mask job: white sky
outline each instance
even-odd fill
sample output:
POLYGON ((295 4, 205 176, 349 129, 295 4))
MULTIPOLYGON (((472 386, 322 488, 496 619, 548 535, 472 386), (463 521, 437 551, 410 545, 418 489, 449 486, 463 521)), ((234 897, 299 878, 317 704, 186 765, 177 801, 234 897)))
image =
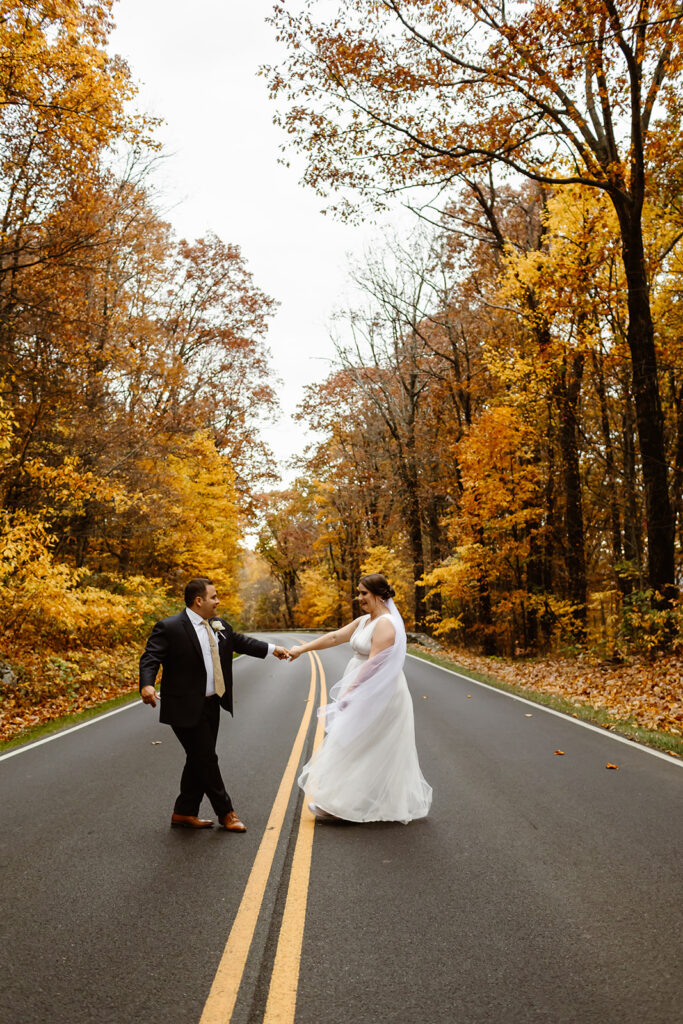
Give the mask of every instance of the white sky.
MULTIPOLYGON (((329 316, 346 296, 346 253, 360 254, 380 233, 377 225, 348 226, 321 214, 322 199, 298 184, 300 173, 277 164, 284 133, 272 124, 274 106, 268 97, 265 79, 256 76, 259 65, 277 62, 279 56, 273 29, 264 22, 273 0, 175 0, 120 0, 114 9, 117 26, 110 48, 126 58, 140 87, 139 107, 167 122, 158 133, 168 157, 157 177, 170 208, 167 215, 181 237, 196 238, 210 230, 241 248, 258 287, 281 303, 267 336, 275 375, 282 380, 280 398, 283 414, 278 424, 262 432, 281 462, 303 449, 306 442, 304 426, 290 419, 305 384, 327 376, 332 348, 328 335, 329 316)), ((396 217, 405 222, 411 216, 400 210, 396 217)))

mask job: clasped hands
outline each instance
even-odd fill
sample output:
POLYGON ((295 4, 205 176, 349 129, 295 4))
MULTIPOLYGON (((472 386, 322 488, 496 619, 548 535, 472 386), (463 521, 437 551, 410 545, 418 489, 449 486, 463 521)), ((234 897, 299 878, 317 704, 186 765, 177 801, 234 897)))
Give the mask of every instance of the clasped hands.
POLYGON ((274 656, 281 660, 292 661, 299 657, 302 652, 301 646, 295 647, 288 649, 280 646, 276 646, 273 651, 274 656))

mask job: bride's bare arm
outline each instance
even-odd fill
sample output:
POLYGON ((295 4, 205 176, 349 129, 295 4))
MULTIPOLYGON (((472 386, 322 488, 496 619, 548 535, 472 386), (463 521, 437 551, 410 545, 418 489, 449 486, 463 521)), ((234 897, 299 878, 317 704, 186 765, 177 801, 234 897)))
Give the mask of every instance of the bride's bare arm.
POLYGON ((383 617, 377 624, 373 632, 369 658, 372 658, 382 651, 392 646, 395 640, 396 634, 396 628, 390 619, 383 617))
POLYGON ((330 632, 309 642, 294 647, 290 649, 290 654, 291 658, 295 659, 300 655, 309 651, 325 649, 345 643, 349 641, 360 620, 360 616, 340 629, 330 632))

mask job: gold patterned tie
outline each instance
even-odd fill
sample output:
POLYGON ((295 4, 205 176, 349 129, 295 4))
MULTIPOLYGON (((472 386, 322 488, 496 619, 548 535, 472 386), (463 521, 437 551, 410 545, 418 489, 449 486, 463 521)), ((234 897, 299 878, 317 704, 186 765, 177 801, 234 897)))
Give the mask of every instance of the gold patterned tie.
POLYGON ((215 637, 214 632, 207 620, 203 619, 201 624, 207 629, 214 673, 214 685, 216 694, 221 698, 225 692, 225 685, 220 660, 217 641, 215 637))

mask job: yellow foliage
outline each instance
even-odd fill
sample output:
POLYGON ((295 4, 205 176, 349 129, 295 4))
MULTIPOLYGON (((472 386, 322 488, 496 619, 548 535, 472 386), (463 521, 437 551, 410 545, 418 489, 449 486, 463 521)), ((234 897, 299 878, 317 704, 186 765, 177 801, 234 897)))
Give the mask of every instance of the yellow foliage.
POLYGON ((208 431, 200 431, 179 441, 161 467, 150 461, 146 468, 153 481, 153 493, 148 500, 148 514, 158 523, 154 540, 156 559, 165 576, 173 574, 186 577, 201 575, 213 579, 219 592, 222 613, 239 615, 238 578, 242 529, 234 472, 228 459, 217 450, 213 437, 208 431))
POLYGON ((137 496, 128 493, 123 485, 115 482, 110 478, 99 477, 93 473, 82 469, 78 458, 69 456, 58 467, 52 467, 37 459, 28 460, 23 467, 29 477, 42 486, 47 504, 67 508, 70 515, 83 515, 88 502, 94 500, 110 505, 119 513, 131 507, 137 496))
POLYGON ((414 584, 411 566, 403 554, 381 544, 367 549, 361 564, 361 572, 364 576, 373 573, 382 573, 396 592, 395 603, 406 620, 411 617, 414 589, 414 584))
POLYGON ((479 543, 478 530, 497 535, 496 550, 498 556, 508 553, 508 543, 516 544, 514 530, 533 520, 537 513, 536 505, 539 499, 540 471, 535 458, 536 437, 531 427, 525 423, 520 410, 507 406, 497 406, 485 411, 457 447, 463 490, 460 514, 452 521, 451 534, 454 538, 470 536, 479 543))
POLYGON ((512 245, 507 246, 504 272, 497 290, 497 302, 515 309, 521 323, 530 329, 535 340, 528 352, 498 353, 498 359, 504 362, 509 372, 517 372, 517 382, 531 369, 547 382, 549 369, 555 360, 562 357, 567 348, 588 350, 613 342, 611 332, 604 333, 609 313, 625 303, 625 288, 620 256, 618 226, 615 212, 608 198, 592 189, 577 185, 561 189, 547 199, 544 215, 543 248, 522 250, 512 245), (541 336, 544 344, 537 344, 541 336))
POLYGON ((328 576, 319 568, 310 568, 302 571, 299 575, 298 593, 299 599, 296 609, 296 620, 298 625, 305 627, 334 627, 338 625, 342 607, 343 597, 337 580, 328 576))
POLYGON ((529 553, 530 538, 540 521, 541 478, 536 452, 538 441, 533 429, 524 419, 524 410, 502 405, 485 410, 459 444, 456 453, 461 471, 462 490, 458 510, 448 522, 448 533, 455 546, 453 556, 424 575, 424 583, 441 596, 443 615, 431 624, 438 635, 447 637, 473 626, 479 620, 480 602, 489 601, 490 619, 481 629, 501 635, 510 630, 516 612, 524 602, 530 607, 528 595, 518 587, 518 573, 529 553))
POLYGON ((0 462, 4 463, 11 448, 14 435, 15 420, 2 397, 2 392, 4 389, 2 380, 0 383, 0 462))
MULTIPOLYGON (((459 546, 450 558, 426 574, 423 579, 425 585, 437 589, 445 601, 452 602, 473 598, 476 590, 476 583, 485 561, 485 551, 481 545, 472 544, 459 546)), ((460 627, 451 624, 441 632, 460 627)))
POLYGON ((244 549, 241 555, 240 586, 240 596, 242 607, 240 618, 246 630, 277 628, 281 623, 282 595, 280 586, 271 574, 269 563, 256 551, 244 549))
POLYGON ((447 616, 440 619, 438 616, 430 617, 430 622, 433 626, 433 631, 435 635, 442 637, 451 637, 463 628, 463 614, 456 616, 447 616))
MULTIPOLYGON (((26 133, 32 128, 36 136, 36 146, 55 164, 62 163, 82 174, 86 171, 83 157, 93 159, 105 147, 123 137, 131 142, 142 140, 146 121, 129 113, 127 107, 137 92, 128 67, 123 61, 108 54, 105 48, 111 27, 112 0, 101 0, 96 4, 75 3, 71 0, 36 0, 32 2, 3 3, 0 24, 0 50, 12 58, 5 61, 0 76, 0 104, 13 112, 4 114, 5 121, 21 119, 20 123, 26 133)), ((47 176, 47 167, 44 159, 40 165, 47 176)))
POLYGON ((110 576, 106 579, 107 589, 89 580, 88 570, 74 568, 55 561, 51 552, 52 539, 41 517, 20 512, 13 515, 0 511, 0 632, 6 638, 39 638, 42 646, 51 642, 62 644, 73 640, 87 647, 100 642, 118 642, 138 636, 146 615, 153 612, 164 592, 156 581, 138 577, 118 578, 110 576))

